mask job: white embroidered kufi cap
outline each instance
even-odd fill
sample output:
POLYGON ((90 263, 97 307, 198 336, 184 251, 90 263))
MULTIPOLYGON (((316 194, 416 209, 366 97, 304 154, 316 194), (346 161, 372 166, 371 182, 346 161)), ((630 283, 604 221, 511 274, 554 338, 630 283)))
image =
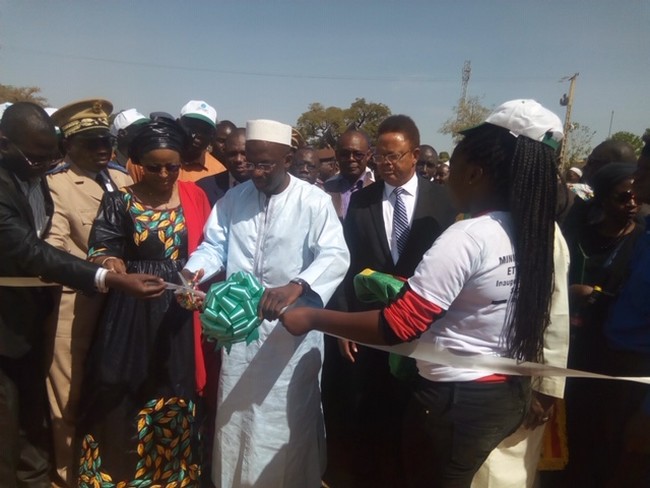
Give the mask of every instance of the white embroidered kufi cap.
POLYGON ((276 143, 291 146, 292 136, 292 126, 271 120, 259 119, 257 120, 248 120, 246 126, 246 140, 256 140, 276 143))

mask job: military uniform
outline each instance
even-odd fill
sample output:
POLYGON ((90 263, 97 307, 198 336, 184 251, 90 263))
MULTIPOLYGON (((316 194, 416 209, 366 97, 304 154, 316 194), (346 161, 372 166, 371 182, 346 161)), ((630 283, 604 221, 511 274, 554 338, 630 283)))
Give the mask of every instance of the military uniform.
MULTIPOLYGON (((72 486, 76 478, 78 453, 73 450, 75 426, 85 359, 105 298, 103 294, 86 295, 65 287, 61 290, 61 296, 47 322, 48 356, 48 370, 47 387, 52 421, 55 467, 61 480, 55 481, 63 486, 72 486)), ((68 160, 48 172, 47 179, 54 206, 51 229, 46 238, 48 243, 81 259, 86 259, 88 252, 88 238, 103 195, 105 191, 116 191, 133 183, 125 169, 113 161, 101 172, 86 171, 72 161, 68 160)), ((108 133, 108 125, 93 126, 91 122, 73 123, 78 113, 95 108, 97 119, 101 119, 106 110, 97 110, 97 102, 88 108, 92 101, 75 103, 66 120, 74 119, 67 124, 63 121, 58 124, 65 126, 73 124, 73 132, 84 124, 103 135, 108 133)))

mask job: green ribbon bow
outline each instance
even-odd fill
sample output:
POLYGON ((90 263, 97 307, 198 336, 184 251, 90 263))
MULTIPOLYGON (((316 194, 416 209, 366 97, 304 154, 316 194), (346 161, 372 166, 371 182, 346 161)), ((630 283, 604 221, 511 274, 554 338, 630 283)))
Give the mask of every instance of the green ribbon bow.
POLYGON ((224 347, 229 354, 233 343, 244 342, 248 344, 258 339, 258 328, 261 322, 257 313, 258 305, 263 293, 264 289, 253 275, 241 271, 232 275, 225 281, 211 285, 204 302, 204 311, 200 315, 204 335, 208 340, 217 342, 217 348, 224 347))

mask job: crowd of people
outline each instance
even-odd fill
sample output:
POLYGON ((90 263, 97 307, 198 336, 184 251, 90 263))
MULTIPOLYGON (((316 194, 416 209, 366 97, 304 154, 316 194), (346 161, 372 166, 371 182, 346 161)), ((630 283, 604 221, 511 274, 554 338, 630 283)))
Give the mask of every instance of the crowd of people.
POLYGON ((134 108, 114 113, 110 101, 91 98, 50 111, 28 102, 4 104, 0 122, 0 433, 0 486, 16 487, 417 487, 472 488, 649 486, 650 482, 650 389, 640 382, 517 375, 407 358, 375 347, 415 341, 467 355, 498 356, 621 377, 650 376, 650 246, 645 229, 646 204, 650 204, 650 141, 638 156, 629 144, 608 139, 593 150, 586 162, 562 171, 557 161, 564 130, 560 118, 533 100, 512 100, 497 107, 480 126, 465 130, 451 156, 421 142, 417 125, 407 115, 391 115, 380 123, 375 139, 354 126, 343 131, 333 147, 311 147, 292 126, 268 119, 249 120, 244 128, 217 118, 217 111, 205 101, 191 100, 175 116, 165 112, 141 113, 134 108), (173 285, 185 284, 201 291, 240 272, 255 277, 264 289, 257 312, 260 320, 256 339, 220 348, 202 335, 199 295, 174 293, 173 285), (354 278, 366 269, 397 278, 402 290, 386 301, 358 297, 354 278), (545 433, 562 437, 565 428, 569 464, 557 474, 540 476, 538 469, 545 433))

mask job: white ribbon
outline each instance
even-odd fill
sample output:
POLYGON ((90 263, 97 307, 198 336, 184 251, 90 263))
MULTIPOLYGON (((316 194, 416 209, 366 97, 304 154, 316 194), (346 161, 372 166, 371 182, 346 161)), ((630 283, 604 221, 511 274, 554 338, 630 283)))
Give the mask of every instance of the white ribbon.
POLYGON ((552 366, 530 362, 518 362, 513 359, 488 355, 463 353, 457 352, 426 342, 416 341, 393 346, 363 345, 388 352, 436 364, 460 368, 499 374, 527 376, 555 376, 623 380, 641 383, 650 384, 650 377, 631 377, 613 376, 552 366))

